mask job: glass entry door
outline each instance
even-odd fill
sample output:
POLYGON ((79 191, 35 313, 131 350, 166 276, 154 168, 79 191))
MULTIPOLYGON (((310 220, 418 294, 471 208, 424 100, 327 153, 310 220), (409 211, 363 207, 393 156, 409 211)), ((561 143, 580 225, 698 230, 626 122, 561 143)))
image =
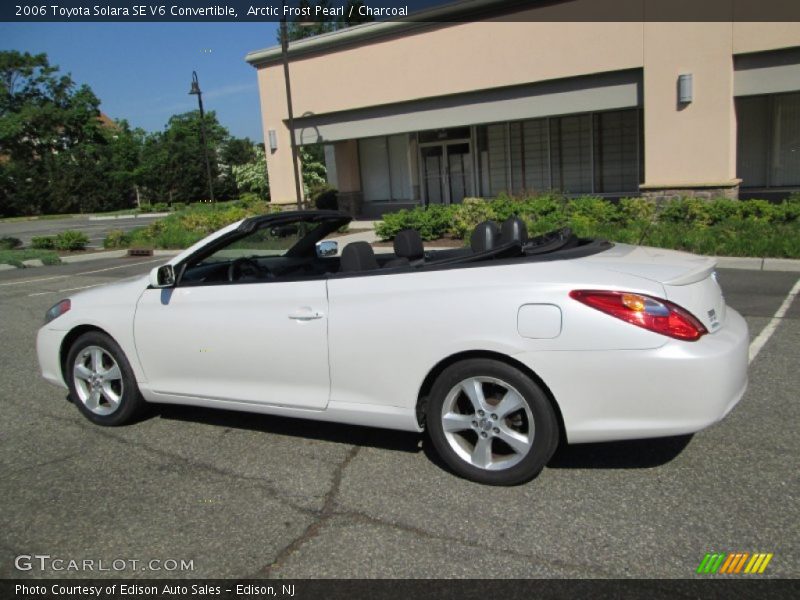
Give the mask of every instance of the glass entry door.
POLYGON ((470 142, 467 140, 420 146, 422 177, 425 193, 426 204, 449 204, 462 202, 465 197, 473 196, 473 172, 470 142))
POLYGON ((444 146, 441 145, 421 147, 423 178, 426 204, 446 204, 444 187, 444 163, 443 159, 444 151, 444 146))

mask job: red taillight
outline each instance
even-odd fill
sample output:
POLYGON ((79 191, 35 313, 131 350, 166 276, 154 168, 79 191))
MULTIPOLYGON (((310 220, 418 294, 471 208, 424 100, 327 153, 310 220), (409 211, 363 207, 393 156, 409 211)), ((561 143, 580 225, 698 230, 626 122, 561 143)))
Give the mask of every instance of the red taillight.
POLYGON ((575 290, 570 292, 570 297, 588 306, 642 328, 677 339, 687 341, 695 341, 708 332, 700 321, 686 310, 668 301, 637 293, 596 290, 575 290))

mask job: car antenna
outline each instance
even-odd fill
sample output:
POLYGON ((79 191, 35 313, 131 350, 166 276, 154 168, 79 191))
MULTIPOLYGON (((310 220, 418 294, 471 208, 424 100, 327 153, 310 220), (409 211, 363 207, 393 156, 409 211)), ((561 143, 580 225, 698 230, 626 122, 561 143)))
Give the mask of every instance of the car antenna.
POLYGON ((659 206, 657 202, 655 209, 651 218, 642 231, 641 235, 638 240, 636 244, 638 246, 642 245, 644 241, 649 233, 651 228, 657 220, 659 216, 659 206))

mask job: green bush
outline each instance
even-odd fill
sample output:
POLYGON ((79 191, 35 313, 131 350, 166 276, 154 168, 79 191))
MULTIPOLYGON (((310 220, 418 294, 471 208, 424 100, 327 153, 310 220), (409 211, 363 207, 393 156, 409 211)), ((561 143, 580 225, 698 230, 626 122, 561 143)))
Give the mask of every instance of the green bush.
POLYGON ((55 249, 63 251, 67 251, 84 250, 86 246, 89 242, 89 238, 82 232, 71 230, 67 230, 57 234, 54 241, 55 249))
POLYGON ((166 212, 170 210, 170 207, 168 203, 163 202, 159 202, 152 205, 152 210, 155 212, 166 212))
POLYGON ((19 268, 24 268, 23 261, 34 259, 41 260, 44 265, 55 265, 61 262, 57 254, 53 250, 30 249, 22 249, 4 250, 0 249, 0 264, 9 264, 19 268))
POLYGON ((141 203, 139 206, 139 211, 144 213, 151 212, 152 210, 152 205, 149 203, 141 203))
POLYGON ((181 211, 186 209, 186 204, 182 202, 172 202, 171 207, 172 211, 177 212, 181 211))
POLYGON ((800 194, 794 194, 782 202, 780 206, 782 217, 784 222, 792 222, 800 219, 800 194))
POLYGON ((263 200, 258 194, 251 192, 243 192, 237 201, 235 201, 236 206, 246 209, 263 200))
POLYGON ((686 198, 661 203, 645 198, 627 198, 616 202, 589 196, 570 199, 554 194, 545 195, 515 198, 504 195, 490 201, 470 197, 460 204, 448 206, 436 205, 388 214, 376 226, 376 232, 384 241, 393 238, 401 229, 412 228, 419 230, 423 239, 428 240, 449 236, 456 239, 466 239, 479 222, 490 219, 499 222, 515 214, 526 222, 531 236, 569 225, 578 236, 604 238, 623 243, 637 243, 709 254, 743 256, 800 257, 800 193, 780 203, 773 203, 763 200, 735 200, 720 198, 709 201, 696 198, 686 198))
POLYGON ((322 210, 338 210, 338 190, 327 184, 310 187, 308 198, 311 205, 316 208, 322 210))
POLYGON ((51 250, 55 249, 55 238, 51 236, 36 236, 31 238, 31 248, 35 249, 46 250, 51 250))
POLYGON ((417 208, 410 210, 404 209, 395 213, 385 214, 382 221, 376 225, 376 234, 383 239, 391 239, 401 230, 409 228, 416 229, 424 240, 431 240, 441 238, 451 229, 452 217, 452 208, 441 205, 431 205, 425 209, 417 208))
POLYGON ((129 233, 129 246, 171 249, 180 249, 188 247, 213 232, 229 224, 250 216, 265 214, 277 210, 264 201, 257 199, 251 202, 244 202, 240 199, 236 201, 211 203, 196 203, 181 211, 155 221, 145 227, 138 228, 129 233))
POLYGON ((110 249, 129 248, 131 244, 131 234, 121 230, 110 230, 107 234, 103 242, 103 248, 110 249))
POLYGON ((466 239, 478 223, 488 219, 496 218, 496 214, 492 204, 481 199, 475 198, 465 198, 463 202, 459 205, 453 205, 450 211, 452 215, 450 223, 445 226, 445 231, 450 233, 454 237, 458 239, 466 239))
POLYGON ((21 240, 15 237, 8 236, 0 237, 0 250, 12 250, 20 247, 22 244, 21 240))
POLYGON ((613 223, 618 221, 620 217, 619 212, 616 205, 603 198, 587 196, 583 196, 570 200, 566 205, 566 215, 572 219, 580 218, 584 222, 590 225, 596 225, 613 223))

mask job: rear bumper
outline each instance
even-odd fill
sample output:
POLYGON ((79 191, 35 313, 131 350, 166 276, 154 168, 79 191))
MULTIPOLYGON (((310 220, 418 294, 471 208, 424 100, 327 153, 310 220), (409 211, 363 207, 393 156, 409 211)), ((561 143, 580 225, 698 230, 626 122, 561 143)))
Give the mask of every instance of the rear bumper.
POLYGON ((537 373, 550 388, 560 408, 569 443, 581 443, 668 436, 696 432, 720 420, 727 415, 744 395, 747 385, 749 335, 746 322, 735 310, 728 308, 725 322, 720 331, 694 342, 671 340, 662 347, 651 350, 642 350, 529 353, 514 356, 537 373))

